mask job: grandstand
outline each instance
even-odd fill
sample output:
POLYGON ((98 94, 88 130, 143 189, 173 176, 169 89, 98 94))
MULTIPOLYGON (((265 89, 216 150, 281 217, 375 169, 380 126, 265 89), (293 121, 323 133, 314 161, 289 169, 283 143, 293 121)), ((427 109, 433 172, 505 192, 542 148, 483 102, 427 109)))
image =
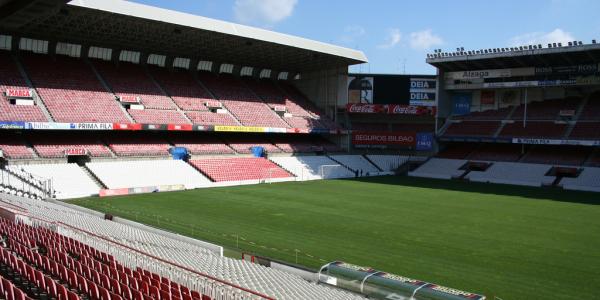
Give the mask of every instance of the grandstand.
POLYGON ((471 51, 459 51, 449 54, 438 51, 428 56, 427 62, 439 70, 438 82, 440 91, 437 135, 439 139, 437 158, 432 159, 410 174, 438 178, 458 178, 474 181, 542 186, 549 185, 565 188, 579 188, 571 182, 589 182, 588 190, 594 190, 598 187, 585 177, 593 173, 599 142, 597 138, 597 102, 599 83, 598 79, 599 67, 591 55, 600 52, 598 44, 571 43, 567 44, 531 45, 526 47, 500 48, 471 51), (472 165, 489 164, 482 170, 472 165))

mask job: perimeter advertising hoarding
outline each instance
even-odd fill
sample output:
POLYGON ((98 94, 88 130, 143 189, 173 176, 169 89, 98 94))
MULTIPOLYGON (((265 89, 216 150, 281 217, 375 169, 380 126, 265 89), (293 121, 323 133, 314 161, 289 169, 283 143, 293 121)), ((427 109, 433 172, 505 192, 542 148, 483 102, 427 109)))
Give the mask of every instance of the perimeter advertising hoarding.
POLYGON ((352 143, 355 145, 391 145, 412 146, 416 145, 416 132, 388 132, 366 131, 356 131, 352 133, 352 143))

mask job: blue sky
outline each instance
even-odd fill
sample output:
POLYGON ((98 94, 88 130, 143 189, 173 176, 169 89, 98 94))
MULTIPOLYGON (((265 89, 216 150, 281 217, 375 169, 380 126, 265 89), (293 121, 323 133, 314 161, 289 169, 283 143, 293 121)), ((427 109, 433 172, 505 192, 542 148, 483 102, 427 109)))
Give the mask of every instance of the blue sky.
POLYGON ((600 0, 513 0, 493 1, 489 0, 423 1, 381 0, 164 0, 134 0, 137 2, 217 19, 250 25, 361 50, 368 56, 370 63, 350 68, 352 72, 427 74, 433 74, 436 70, 425 63, 426 54, 438 48, 450 51, 462 46, 466 49, 475 49, 523 45, 531 43, 564 42, 571 40, 579 40, 589 43, 593 39, 600 40, 600 0))

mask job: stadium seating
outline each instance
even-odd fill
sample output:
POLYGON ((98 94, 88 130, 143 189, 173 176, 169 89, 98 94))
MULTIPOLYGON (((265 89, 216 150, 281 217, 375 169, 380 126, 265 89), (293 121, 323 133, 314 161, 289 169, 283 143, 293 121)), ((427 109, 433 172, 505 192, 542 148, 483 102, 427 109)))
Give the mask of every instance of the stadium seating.
POLYGON ((581 113, 578 119, 580 120, 593 121, 600 121, 600 92, 596 92, 592 94, 591 94, 588 101, 581 112, 581 113))
POLYGON ((233 154, 236 152, 228 146, 221 140, 217 138, 213 137, 183 137, 179 136, 169 139, 173 144, 178 147, 185 147, 188 151, 190 153, 194 155, 213 154, 233 154))
POLYGON ((521 145, 509 144, 493 144, 483 143, 476 148, 468 157, 468 158, 472 160, 487 161, 494 161, 515 162, 519 160, 522 155, 521 153, 522 149, 521 145))
POLYGON ((565 177, 559 183, 564 189, 600 192, 600 168, 590 167, 585 167, 578 177, 574 178, 565 177))
POLYGON ((118 66, 111 62, 94 60, 93 64, 116 96, 135 97, 139 97, 142 103, 146 108, 153 109, 172 110, 176 108, 172 100, 166 96, 148 75, 142 66, 130 63, 120 62, 118 66))
POLYGON ((38 177, 30 177, 30 173, 28 176, 22 176, 23 170, 17 166, 12 165, 5 168, 7 169, 0 169, 0 193, 2 193, 35 199, 41 199, 46 198, 49 194, 47 189, 40 188, 42 178, 38 177))
POLYGON ((190 189, 207 186, 210 181, 185 162, 180 160, 142 160, 138 161, 123 161, 101 162, 91 162, 86 165, 109 189, 158 186, 165 185, 184 185, 186 189, 190 189))
POLYGON ((532 186, 540 186, 543 184, 550 184, 555 180, 555 176, 545 176, 552 166, 549 165, 533 164, 509 162, 495 162, 486 171, 472 171, 466 176, 469 180, 479 182, 486 182, 504 184, 532 186))
POLYGON ((307 117, 299 117, 295 116, 293 117, 285 117, 284 119, 290 126, 294 128, 307 129, 322 128, 326 128, 318 119, 307 117))
POLYGON ((227 144, 238 153, 244 154, 248 154, 252 153, 251 151, 251 147, 263 147, 267 153, 281 153, 282 151, 281 149, 270 143, 264 142, 259 138, 250 138, 238 137, 236 138, 228 138, 226 141, 227 144))
POLYGON ((232 181, 263 180, 281 178, 289 178, 294 176, 270 161, 264 158, 246 157, 241 157, 237 158, 231 157, 229 158, 212 158, 196 160, 191 160, 190 163, 215 182, 232 181))
POLYGON ((446 136, 476 136, 489 137, 493 136, 498 129, 501 124, 500 122, 490 121, 462 121, 462 122, 450 124, 446 130, 443 135, 446 136))
POLYGON ((399 167, 408 161, 408 156, 388 155, 367 155, 370 161, 372 162, 382 170, 385 172, 395 171, 399 167))
POLYGON ((290 153, 313 153, 319 151, 324 151, 325 149, 324 144, 331 145, 329 141, 324 141, 323 139, 310 137, 298 136, 278 136, 271 139, 274 145, 283 151, 281 152, 290 153))
MULTIPOLYGON (((177 239, 163 231, 154 229, 150 230, 110 221, 57 204, 12 197, 2 197, 6 204, 17 205, 27 210, 29 215, 53 222, 53 228, 59 227, 60 233, 74 240, 84 241, 88 246, 106 254, 99 253, 99 257, 104 257, 114 268, 119 269, 118 264, 124 265, 122 271, 128 273, 127 268, 150 277, 148 283, 152 282, 151 278, 178 287, 173 283, 188 287, 188 291, 193 295, 192 289, 198 291, 209 298, 191 298, 204 300, 219 299, 252 299, 248 294, 225 284, 216 282, 191 271, 202 273, 239 286, 265 294, 276 299, 289 299, 293 300, 316 299, 346 300, 363 299, 350 293, 309 282, 296 275, 249 262, 222 257, 198 245, 177 239)), ((158 288, 163 284, 156 284, 158 288)), ((101 266, 94 264, 95 268, 101 266)))
POLYGON ((150 137, 145 138, 141 137, 127 136, 116 136, 112 137, 107 137, 105 140, 112 151, 119 156, 165 156, 169 154, 168 151, 171 146, 166 141, 150 137))
POLYGON ((293 116, 310 118, 314 117, 302 106, 307 103, 303 101, 298 102, 291 100, 289 96, 272 82, 267 80, 262 80, 258 81, 254 80, 245 80, 244 83, 248 86, 265 102, 272 108, 279 106, 284 106, 287 112, 292 114, 293 116))
POLYGON ((600 167, 600 152, 597 147, 590 156, 586 162, 586 166, 599 167, 600 167))
POLYGON ((127 111, 137 123, 154 124, 191 124, 184 116, 182 112, 173 110, 145 109, 141 110, 135 109, 131 109, 127 111))
POLYGON ((338 162, 355 172, 357 171, 365 175, 374 175, 379 174, 380 170, 361 155, 333 155, 329 157, 337 162, 338 162))
MULTIPOLYGON (((575 111, 581 103, 581 98, 567 98, 565 99, 558 99, 532 102, 527 105, 527 120, 545 120, 552 121, 559 118, 559 112, 562 110, 571 110, 575 111)), ((521 104, 513 113, 511 119, 516 120, 522 120, 525 112, 525 105, 521 104)))
MULTIPOLYGON (((297 88, 290 84, 283 82, 279 82, 278 84, 281 89, 285 92, 286 98, 290 100, 286 102, 288 108, 296 104, 302 107, 303 110, 307 112, 311 116, 320 116, 324 121, 327 120, 321 110, 319 109, 302 94, 297 88)), ((289 110, 295 115, 301 115, 297 112, 294 114, 295 109, 293 107, 289 110)))
POLYGON ((218 77, 211 74, 201 74, 200 79, 204 85, 208 88, 243 125, 248 126, 255 126, 274 127, 287 128, 289 127, 274 111, 243 84, 240 80, 228 75, 222 75, 218 77))
POLYGON ((462 175, 465 171, 459 169, 467 162, 464 160, 451 159, 437 158, 431 158, 417 169, 411 172, 409 172, 409 176, 420 177, 434 178, 441 179, 451 179, 454 177, 458 177, 462 175))
POLYGON ((308 180, 324 179, 347 178, 355 177, 355 173, 337 163, 325 156, 294 156, 292 157, 271 157, 270 159, 278 165, 295 175, 298 179, 303 181, 308 180))
MULTIPOLYGON (((1 219, 0 224, 0 233, 7 238, 6 246, 0 249, 0 262, 3 266, 3 270, 10 269, 9 276, 14 277, 16 283, 21 285, 32 295, 39 299, 160 299, 193 299, 204 300, 210 298, 166 278, 138 267, 133 268, 125 266, 113 256, 81 242, 77 240, 58 233, 47 228, 49 224, 39 222, 37 227, 1 219)), ((23 294, 8 297, 12 299, 27 299, 23 294)), ((5 289, 8 281, 4 280, 0 286, 5 289)))
POLYGON ((63 199, 85 197, 98 194, 101 187, 97 185, 95 181, 79 166, 76 164, 63 164, 27 164, 17 166, 28 172, 35 175, 52 180, 52 185, 55 191, 55 195, 57 199, 63 199))
POLYGON ((493 109, 486 110, 479 112, 471 112, 470 114, 458 116, 453 116, 453 119, 462 120, 469 120, 473 121, 477 120, 482 121, 492 121, 490 120, 499 121, 506 119, 510 113, 513 107, 505 107, 507 108, 493 109))
POLYGON ((216 113, 205 111, 207 112, 201 111, 189 111, 185 113, 188 118, 195 124, 202 125, 213 125, 234 126, 238 126, 241 124, 236 121, 234 117, 228 113, 216 113))
POLYGON ((533 121, 527 122, 524 128, 522 122, 517 121, 513 123, 505 124, 505 125, 499 134, 499 137, 512 137, 535 138, 562 138, 568 125, 563 123, 563 124, 551 122, 539 122, 533 121))
POLYGON ((29 159, 34 157, 33 153, 26 145, 24 140, 20 137, 5 135, 0 140, 0 150, 2 150, 4 157, 12 159, 29 159))
POLYGON ((436 156, 440 158, 457 159, 465 159, 475 150, 477 146, 471 143, 450 143, 452 144, 447 144, 445 148, 440 151, 436 156))
POLYGON ((81 136, 75 137, 70 137, 66 135, 56 136, 45 136, 41 135, 39 136, 31 137, 29 138, 36 152, 38 153, 40 157, 47 158, 60 158, 65 157, 65 151, 68 149, 83 149, 88 152, 89 156, 96 157, 111 157, 112 155, 109 149, 101 142, 97 138, 81 136))
POLYGON ((44 103, 55 121, 60 122, 106 122, 110 123, 117 122, 128 122, 127 117, 113 95, 106 91, 89 66, 82 61, 74 58, 69 58, 57 55, 53 58, 44 55, 24 54, 22 59, 32 81, 44 103))
POLYGON ((213 99, 211 95, 203 88, 199 84, 192 76, 189 71, 176 69, 168 72, 165 68, 151 67, 151 74, 173 100, 180 109, 187 111, 207 111, 210 109, 204 104, 208 101, 219 101, 213 99))
POLYGON ((528 151, 526 155, 521 160, 521 162, 554 165, 565 165, 578 166, 582 165, 591 153, 591 149, 587 147, 557 146, 553 147, 534 147, 528 151))
POLYGON ((48 120, 37 105, 30 106, 20 105, 11 105, 3 93, 8 89, 30 89, 21 75, 14 60, 10 57, 9 53, 0 50, 0 121, 33 121, 46 122, 48 120))
POLYGON ((600 139, 600 122, 578 121, 575 125, 569 136, 570 139, 591 140, 596 140, 600 139))

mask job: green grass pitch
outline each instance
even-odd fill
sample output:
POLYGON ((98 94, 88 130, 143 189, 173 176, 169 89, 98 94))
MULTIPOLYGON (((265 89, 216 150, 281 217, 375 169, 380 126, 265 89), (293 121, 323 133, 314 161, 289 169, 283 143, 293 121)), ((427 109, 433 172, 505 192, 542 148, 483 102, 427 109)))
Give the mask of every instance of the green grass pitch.
POLYGON ((600 299, 600 194, 572 192, 558 190, 401 177, 380 177, 366 179, 314 181, 203 189, 179 192, 73 200, 76 204, 220 244, 228 248, 273 258, 316 268, 330 261, 340 260, 434 283, 509 300, 552 299, 600 299))

